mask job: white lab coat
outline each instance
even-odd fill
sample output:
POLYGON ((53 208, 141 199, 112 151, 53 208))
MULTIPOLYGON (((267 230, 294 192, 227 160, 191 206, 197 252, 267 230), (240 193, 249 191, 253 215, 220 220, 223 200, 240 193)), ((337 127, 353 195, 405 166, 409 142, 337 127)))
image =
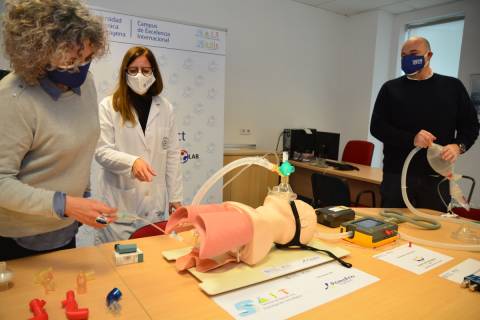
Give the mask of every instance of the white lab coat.
MULTIPOLYGON (((124 213, 135 213, 150 221, 160 221, 167 217, 164 212, 168 195, 168 202, 177 202, 182 201, 182 179, 180 165, 180 153, 177 130, 172 106, 165 98, 158 96, 153 97, 144 135, 135 112, 136 123, 135 127, 129 122, 123 123, 121 115, 112 108, 112 95, 102 100, 99 107, 99 117, 101 132, 96 151, 95 158, 101 167, 98 185, 98 198, 107 204, 118 209, 120 216, 124 213), (133 162, 140 157, 149 163, 157 174, 151 182, 140 182, 131 173, 133 162)), ((111 224, 106 228, 97 230, 96 243, 114 241, 128 238, 132 232, 146 224, 142 221, 125 218, 111 224)))

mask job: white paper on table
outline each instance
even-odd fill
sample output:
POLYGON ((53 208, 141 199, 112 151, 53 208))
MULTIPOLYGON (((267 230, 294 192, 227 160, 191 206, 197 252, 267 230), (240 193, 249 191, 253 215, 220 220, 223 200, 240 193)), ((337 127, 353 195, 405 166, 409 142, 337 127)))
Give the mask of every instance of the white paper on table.
POLYGON ((285 319, 351 293, 375 282, 380 279, 355 268, 347 268, 335 263, 330 263, 325 265, 302 271, 260 284, 213 297, 214 301, 236 319, 285 319))
POLYGON ((480 273, 480 261, 475 259, 469 258, 445 272, 439 275, 441 277, 459 284, 463 282, 464 277, 472 274, 476 274, 480 273))
POLYGON ((451 257, 419 246, 406 244, 396 248, 376 255, 373 257, 397 266, 418 275, 422 274, 447 262, 453 258, 451 257))

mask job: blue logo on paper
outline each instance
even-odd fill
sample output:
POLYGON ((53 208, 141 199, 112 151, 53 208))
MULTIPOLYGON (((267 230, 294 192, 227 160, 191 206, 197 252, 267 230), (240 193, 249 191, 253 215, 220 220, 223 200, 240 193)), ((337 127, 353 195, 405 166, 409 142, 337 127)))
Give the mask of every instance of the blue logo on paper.
POLYGON ((255 313, 256 313, 257 309, 253 300, 244 300, 235 304, 235 306, 236 310, 240 311, 239 316, 243 317, 251 315, 255 313))
POLYGON ((328 290, 335 286, 344 285, 352 281, 355 277, 355 275, 347 275, 349 276, 345 276, 342 278, 337 280, 326 282, 324 282, 325 287, 324 290, 328 290))

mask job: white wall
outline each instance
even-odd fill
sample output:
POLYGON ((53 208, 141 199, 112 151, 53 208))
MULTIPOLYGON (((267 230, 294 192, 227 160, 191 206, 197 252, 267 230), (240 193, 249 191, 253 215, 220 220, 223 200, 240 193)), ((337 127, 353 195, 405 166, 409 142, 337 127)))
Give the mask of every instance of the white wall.
MULTIPOLYGON (((0 69, 8 70, 9 68, 10 70, 8 61, 4 58, 3 35, 3 26, 2 28, 2 32, 0 32, 0 69)), ((4 2, 3 0, 0 0, 0 13, 2 13, 2 15, 0 15, 0 25, 4 25, 2 23, 3 14, 4 2)))
POLYGON ((339 54, 346 18, 288 0, 182 0, 143 0, 141 5, 133 1, 97 0, 89 0, 88 4, 141 16, 164 18, 219 27, 228 29, 227 38, 225 124, 225 144, 256 143, 260 149, 273 149, 279 134, 283 128, 301 127, 310 127, 334 131, 337 127, 333 122, 338 104, 337 97, 339 82, 337 70, 340 63, 339 54), (240 128, 250 128, 253 134, 249 136, 240 136, 240 128))
MULTIPOLYGON (((426 20, 438 17, 453 15, 460 13, 465 15, 465 21, 463 34, 459 73, 459 78, 463 83, 469 92, 470 90, 470 74, 480 74, 480 1, 476 0, 467 0, 420 10, 414 12, 397 15, 394 20, 394 32, 392 38, 393 47, 392 54, 392 61, 397 62, 391 64, 390 76, 395 78, 395 72, 399 67, 399 49, 403 39, 400 35, 405 31, 404 26, 409 23, 426 20)), ((479 190, 480 178, 480 138, 469 151, 458 160, 456 168, 458 172, 466 175, 473 176, 477 182, 477 187, 472 200, 478 208, 480 205, 480 194, 479 190)))
POLYGON ((341 151, 348 140, 357 139, 367 140, 368 133, 369 111, 370 104, 374 61, 377 27, 377 22, 378 12, 367 12, 349 18, 346 23, 348 32, 343 39, 342 60, 340 67, 341 83, 339 97, 339 106, 337 110, 335 122, 341 134, 341 144, 340 149, 341 151))
POLYGON ((382 11, 372 11, 350 17, 347 21, 347 33, 343 43, 344 47, 343 51, 341 70, 341 92, 339 96, 340 103, 337 113, 336 125, 340 126, 341 136, 341 151, 348 140, 354 139, 371 140, 375 145, 374 158, 372 162, 372 166, 380 167, 382 159, 382 143, 371 136, 369 132, 370 117, 377 94, 382 84, 387 80, 390 61, 391 41, 393 15, 382 11))
POLYGON ((372 161, 372 166, 377 167, 383 167, 383 143, 372 136, 369 129, 370 125, 371 116, 376 99, 376 98, 381 87, 387 80, 391 79, 389 75, 389 69, 392 62, 390 57, 392 50, 391 42, 392 43, 393 24, 394 16, 391 14, 385 12, 379 11, 378 15, 376 41, 374 61, 370 104, 369 112, 368 133, 368 140, 375 144, 374 154, 372 161))

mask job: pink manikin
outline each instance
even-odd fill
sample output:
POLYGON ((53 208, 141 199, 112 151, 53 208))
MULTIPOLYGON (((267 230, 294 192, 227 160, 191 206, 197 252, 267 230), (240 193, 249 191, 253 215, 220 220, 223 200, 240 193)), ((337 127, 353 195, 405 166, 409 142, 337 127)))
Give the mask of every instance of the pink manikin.
MULTIPOLYGON (((265 198, 264 204, 256 209, 237 202, 228 202, 217 204, 186 206, 178 209, 172 214, 166 227, 166 233, 186 231, 195 228, 198 233, 198 245, 188 254, 176 260, 176 266, 178 270, 184 270, 196 266, 198 271, 205 272, 232 261, 243 262, 249 265, 254 265, 267 256, 274 243, 287 244, 295 235, 295 219, 289 201, 277 196, 270 195, 265 198)), ((311 240, 314 234, 316 225, 316 214, 311 206, 300 200, 294 200, 299 215, 301 228, 300 235, 300 242, 306 244, 311 240)))

